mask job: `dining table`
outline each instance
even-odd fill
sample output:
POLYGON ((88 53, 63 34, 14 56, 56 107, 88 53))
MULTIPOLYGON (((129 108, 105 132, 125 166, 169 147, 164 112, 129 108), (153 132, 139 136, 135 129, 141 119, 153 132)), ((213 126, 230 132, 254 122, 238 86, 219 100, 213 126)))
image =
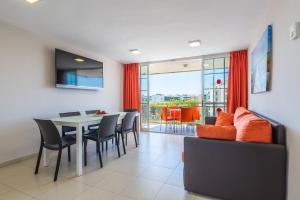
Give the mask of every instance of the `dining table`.
MULTIPOLYGON (((75 127, 76 129, 76 175, 80 177, 83 173, 83 141, 82 137, 83 133, 82 127, 85 127, 85 129, 90 125, 99 124, 104 116, 114 115, 119 114, 118 124, 122 124, 122 120, 125 116, 127 112, 118 112, 114 113, 107 114, 95 115, 97 114, 80 116, 62 117, 58 117, 50 119, 56 126, 64 126, 75 127)), ((140 115, 137 111, 136 116, 136 122, 135 120, 136 129, 138 137, 139 139, 140 127, 140 115)), ((44 158, 44 166, 48 166, 48 156, 47 151, 44 147, 43 160, 44 158)))

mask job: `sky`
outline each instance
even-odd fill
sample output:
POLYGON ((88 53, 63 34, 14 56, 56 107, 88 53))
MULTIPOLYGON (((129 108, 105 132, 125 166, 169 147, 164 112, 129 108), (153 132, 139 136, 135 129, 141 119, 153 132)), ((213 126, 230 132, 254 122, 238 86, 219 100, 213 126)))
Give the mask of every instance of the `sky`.
POLYGON ((160 74, 150 75, 149 78, 149 82, 150 96, 153 95, 157 94, 172 95, 181 94, 196 95, 200 95, 201 93, 201 72, 199 71, 193 71, 191 72, 170 73, 164 74, 160 74))

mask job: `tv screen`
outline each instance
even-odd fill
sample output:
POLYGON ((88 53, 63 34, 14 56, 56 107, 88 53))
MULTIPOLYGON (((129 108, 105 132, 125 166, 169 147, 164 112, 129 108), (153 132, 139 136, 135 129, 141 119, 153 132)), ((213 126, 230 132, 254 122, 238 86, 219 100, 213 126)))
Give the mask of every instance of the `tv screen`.
POLYGON ((59 49, 55 49, 55 57, 56 79, 56 87, 70 88, 87 89, 99 89, 103 88, 103 63, 98 61, 94 60, 81 56, 70 53, 59 49))

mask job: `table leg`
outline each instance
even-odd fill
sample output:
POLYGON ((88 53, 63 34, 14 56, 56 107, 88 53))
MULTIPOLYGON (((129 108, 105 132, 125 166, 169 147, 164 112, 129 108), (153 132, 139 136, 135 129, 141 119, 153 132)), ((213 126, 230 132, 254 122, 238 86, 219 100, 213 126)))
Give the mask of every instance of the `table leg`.
POLYGON ((137 136, 138 144, 140 144, 140 136, 139 138, 140 134, 140 123, 141 123, 140 119, 140 115, 135 118, 136 122, 135 121, 137 136))
POLYGON ((83 158, 82 153, 82 125, 80 124, 78 124, 76 128, 76 174, 77 176, 81 176, 83 174, 82 171, 83 171, 82 166, 83 166, 82 163, 83 158))
POLYGON ((48 153, 46 148, 43 148, 43 161, 44 167, 48 167, 49 166, 48 157, 48 153))

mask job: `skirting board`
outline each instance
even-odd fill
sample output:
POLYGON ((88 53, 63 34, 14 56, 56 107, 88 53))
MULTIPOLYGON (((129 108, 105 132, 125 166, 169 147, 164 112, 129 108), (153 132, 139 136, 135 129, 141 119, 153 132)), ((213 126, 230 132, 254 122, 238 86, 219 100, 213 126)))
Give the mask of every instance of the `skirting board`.
POLYGON ((1 163, 0 164, 0 168, 8 166, 22 161, 35 157, 37 157, 37 153, 36 153, 29 155, 15 159, 11 160, 1 163))

